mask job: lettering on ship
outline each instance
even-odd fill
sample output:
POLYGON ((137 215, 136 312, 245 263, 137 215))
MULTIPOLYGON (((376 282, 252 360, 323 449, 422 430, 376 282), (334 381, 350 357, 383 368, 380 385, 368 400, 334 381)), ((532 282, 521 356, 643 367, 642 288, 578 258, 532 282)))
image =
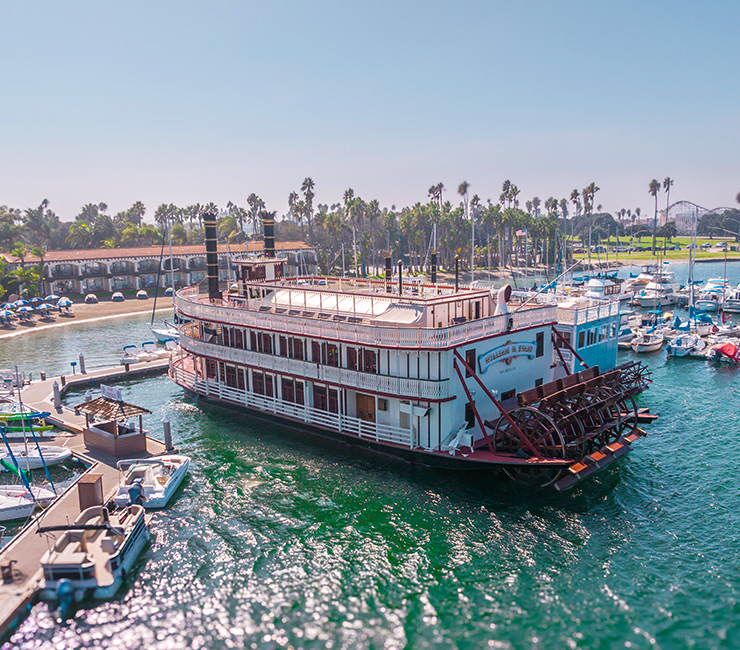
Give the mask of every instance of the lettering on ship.
POLYGON ((503 361, 510 365, 514 358, 520 356, 527 356, 531 358, 535 358, 535 350, 536 346, 534 342, 514 342, 510 341, 498 347, 478 356, 479 369, 481 374, 485 374, 492 364, 503 361))

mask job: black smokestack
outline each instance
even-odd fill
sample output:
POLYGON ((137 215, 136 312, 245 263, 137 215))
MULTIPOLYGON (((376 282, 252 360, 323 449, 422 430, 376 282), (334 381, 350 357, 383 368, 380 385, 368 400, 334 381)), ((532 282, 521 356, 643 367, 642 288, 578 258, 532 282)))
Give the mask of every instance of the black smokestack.
POLYGON ((399 258, 398 265, 398 269, 399 291, 399 295, 400 297, 403 293, 403 281, 402 277, 403 267, 403 260, 399 258))
POLYGON ((436 285, 437 279, 437 254, 436 250, 431 253, 431 283, 436 285))
POLYGON ((459 290, 459 258, 456 254, 455 259, 455 292, 457 293, 459 290))
POLYGON ((389 284, 392 279, 393 270, 392 269, 392 259, 390 254, 388 253, 385 259, 385 268, 386 290, 388 293, 389 289, 389 284))
POLYGON ((206 260, 207 270, 209 299, 213 300, 217 300, 221 298, 219 287, 217 240, 217 215, 213 212, 205 212, 202 216, 205 232, 206 260))
POLYGON ((260 216, 263 222, 264 240, 264 252, 266 257, 273 258, 275 257, 274 224, 274 220, 276 212, 261 211, 260 216))

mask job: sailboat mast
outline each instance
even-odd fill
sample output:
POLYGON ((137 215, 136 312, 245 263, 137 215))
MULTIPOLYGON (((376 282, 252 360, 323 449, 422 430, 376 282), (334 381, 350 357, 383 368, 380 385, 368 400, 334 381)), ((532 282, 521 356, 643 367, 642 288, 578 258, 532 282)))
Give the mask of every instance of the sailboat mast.
POLYGON ((173 255, 172 249, 171 230, 171 217, 172 216, 168 215, 167 222, 167 226, 169 246, 170 265, 171 279, 171 285, 174 293, 175 289, 174 278, 173 255))
POLYGON ((22 389, 22 385, 20 380, 18 368, 15 365, 16 383, 18 392, 19 412, 21 415, 21 421, 24 444, 24 450, 26 462, 26 471, 30 472, 28 449, 25 423, 25 419, 23 416, 22 389))

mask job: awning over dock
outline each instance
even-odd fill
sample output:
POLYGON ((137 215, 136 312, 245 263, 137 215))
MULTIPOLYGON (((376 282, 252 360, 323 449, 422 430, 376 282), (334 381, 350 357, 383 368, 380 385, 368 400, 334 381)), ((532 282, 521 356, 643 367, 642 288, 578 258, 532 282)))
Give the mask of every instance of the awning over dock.
POLYGON ((103 396, 84 402, 74 407, 77 412, 103 420, 121 420, 152 413, 152 411, 142 407, 127 403, 121 400, 114 400, 103 396))

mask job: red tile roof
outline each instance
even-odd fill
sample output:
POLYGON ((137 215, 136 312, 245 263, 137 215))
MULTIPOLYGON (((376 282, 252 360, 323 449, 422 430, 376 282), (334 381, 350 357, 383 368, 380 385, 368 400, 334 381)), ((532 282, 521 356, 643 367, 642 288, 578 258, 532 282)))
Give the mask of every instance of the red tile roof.
MULTIPOLYGON (((45 263, 57 263, 62 262, 149 257, 159 257, 161 253, 161 246, 134 248, 67 250, 48 251, 44 256, 45 263)), ((256 252, 264 251, 264 241, 248 242, 248 250, 245 244, 229 246, 222 244, 218 244, 218 252, 223 253, 256 252)), ((199 245, 173 246, 172 251, 173 256, 188 255, 205 255, 205 244, 199 245)), ((274 243, 277 251, 311 249, 314 248, 301 241, 286 241, 274 243)), ((2 253, 2 258, 11 263, 17 263, 18 259, 7 253, 2 253)), ((29 255, 24 261, 31 264, 40 262, 38 258, 29 255)), ((165 246, 165 255, 169 257, 169 249, 165 246)))

